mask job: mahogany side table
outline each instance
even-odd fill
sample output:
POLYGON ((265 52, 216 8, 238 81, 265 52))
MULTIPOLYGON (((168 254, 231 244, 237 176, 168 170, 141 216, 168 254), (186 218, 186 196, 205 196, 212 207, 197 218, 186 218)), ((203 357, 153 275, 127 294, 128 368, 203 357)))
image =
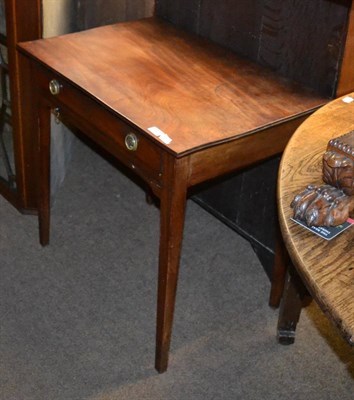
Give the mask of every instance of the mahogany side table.
POLYGON ((40 171, 38 180, 40 239, 43 245, 48 244, 50 207, 49 200, 50 112, 54 109, 61 118, 76 127, 141 177, 150 187, 161 203, 156 349, 156 368, 160 373, 167 369, 187 195, 189 187, 268 158, 281 152, 296 127, 312 112, 327 100, 312 91, 283 78, 224 49, 197 37, 183 32, 155 18, 102 27, 68 35, 20 44, 19 49, 31 65, 33 89, 38 117, 40 171))

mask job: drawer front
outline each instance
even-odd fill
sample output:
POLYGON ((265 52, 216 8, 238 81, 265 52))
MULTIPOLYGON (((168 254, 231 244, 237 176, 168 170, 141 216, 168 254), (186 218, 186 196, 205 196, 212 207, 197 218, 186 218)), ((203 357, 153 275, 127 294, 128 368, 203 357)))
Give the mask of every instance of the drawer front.
POLYGON ((149 183, 160 184, 162 172, 162 150, 158 143, 154 142, 131 124, 123 120, 122 116, 107 108, 85 92, 51 71, 36 66, 37 76, 36 84, 40 87, 41 96, 44 96, 52 108, 59 107, 60 119, 78 128, 85 134, 124 164, 133 170, 149 183))

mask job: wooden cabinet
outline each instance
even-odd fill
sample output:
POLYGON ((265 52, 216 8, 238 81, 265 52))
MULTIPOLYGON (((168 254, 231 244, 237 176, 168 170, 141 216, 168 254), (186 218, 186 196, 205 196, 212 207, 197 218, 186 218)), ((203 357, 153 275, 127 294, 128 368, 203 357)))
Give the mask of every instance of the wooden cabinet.
POLYGON ((41 37, 41 0, 2 0, 2 6, 4 11, 3 30, 5 47, 4 51, 8 60, 8 82, 6 83, 11 105, 11 128, 7 127, 12 134, 12 140, 7 139, 5 145, 7 155, 10 159, 11 167, 15 175, 15 181, 13 185, 9 184, 8 175, 3 173, 0 182, 0 193, 19 209, 30 211, 36 211, 35 190, 35 182, 33 178, 33 171, 35 163, 33 144, 30 128, 32 116, 30 110, 31 99, 25 85, 25 80, 26 69, 22 68, 21 61, 15 45, 21 41, 36 39, 41 37))

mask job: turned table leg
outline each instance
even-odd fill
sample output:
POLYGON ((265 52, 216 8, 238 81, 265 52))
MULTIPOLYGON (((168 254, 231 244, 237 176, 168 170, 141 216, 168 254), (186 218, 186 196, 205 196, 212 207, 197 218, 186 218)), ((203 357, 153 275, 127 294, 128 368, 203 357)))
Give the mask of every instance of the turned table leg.
POLYGON ((185 168, 172 158, 165 165, 165 170, 164 185, 161 195, 160 248, 159 265, 158 288, 157 313, 156 350, 155 366, 158 372, 162 373, 167 370, 175 303, 180 258, 184 224, 187 190, 185 168))
POLYGON ((277 338, 280 344, 294 344, 296 327, 299 320, 304 301, 309 295, 295 268, 290 263, 286 276, 283 295, 280 306, 277 331, 277 338))
POLYGON ((271 287, 269 301, 269 305, 274 308, 278 308, 279 307, 284 289, 285 280, 289 258, 278 226, 275 247, 274 263, 273 265, 271 281, 271 287))

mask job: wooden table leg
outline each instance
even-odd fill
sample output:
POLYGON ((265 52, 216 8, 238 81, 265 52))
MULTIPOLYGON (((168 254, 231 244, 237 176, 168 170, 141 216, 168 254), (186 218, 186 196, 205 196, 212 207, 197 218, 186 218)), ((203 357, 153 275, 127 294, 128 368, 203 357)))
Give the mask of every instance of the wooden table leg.
POLYGON ((280 231, 279 226, 277 230, 275 248, 274 263, 273 265, 271 281, 271 287, 269 301, 269 305, 274 308, 279 307, 284 289, 284 286, 287 269, 289 262, 289 257, 284 244, 280 231))
POLYGON ((160 249, 159 265, 158 288, 157 313, 156 352, 155 367, 159 373, 166 371, 168 364, 168 357, 171 338, 177 283, 183 232, 187 191, 187 180, 186 168, 182 160, 182 163, 169 156, 170 160, 165 163, 164 174, 164 186, 161 194, 160 249))
POLYGON ((39 227, 40 243, 44 246, 49 243, 50 219, 50 108, 47 104, 41 103, 39 106, 38 114, 39 118, 39 168, 38 175, 39 175, 37 191, 38 191, 38 209, 39 227))
POLYGON ((280 306, 277 331, 277 337, 280 344, 294 344, 296 327, 299 320, 304 301, 309 295, 302 281, 294 267, 290 263, 286 276, 283 295, 280 306))

